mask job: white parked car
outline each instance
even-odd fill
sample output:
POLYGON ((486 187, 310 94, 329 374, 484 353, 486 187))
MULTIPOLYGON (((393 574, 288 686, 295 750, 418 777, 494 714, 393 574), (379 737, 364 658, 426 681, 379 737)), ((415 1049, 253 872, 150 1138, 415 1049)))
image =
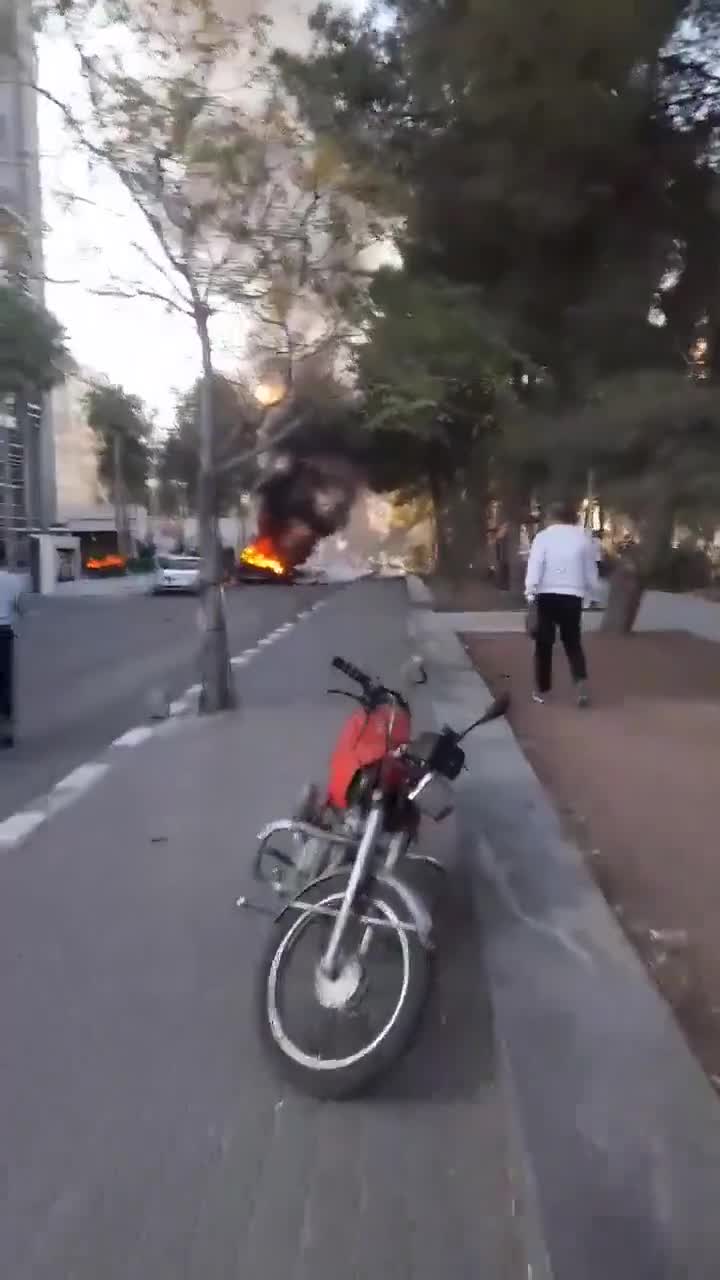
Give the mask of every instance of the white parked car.
POLYGON ((196 594, 200 588, 201 558, 192 556, 169 555, 157 557, 154 581, 152 590, 153 594, 174 593, 196 594))

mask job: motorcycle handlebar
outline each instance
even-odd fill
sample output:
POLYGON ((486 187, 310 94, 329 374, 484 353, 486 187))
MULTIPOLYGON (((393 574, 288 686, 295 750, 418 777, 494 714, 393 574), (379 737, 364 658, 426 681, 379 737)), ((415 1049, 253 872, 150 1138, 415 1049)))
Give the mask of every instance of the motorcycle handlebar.
POLYGON ((366 691, 373 687, 373 680, 368 676, 355 666, 341 657, 337 656, 332 659, 332 667, 357 683, 366 691))

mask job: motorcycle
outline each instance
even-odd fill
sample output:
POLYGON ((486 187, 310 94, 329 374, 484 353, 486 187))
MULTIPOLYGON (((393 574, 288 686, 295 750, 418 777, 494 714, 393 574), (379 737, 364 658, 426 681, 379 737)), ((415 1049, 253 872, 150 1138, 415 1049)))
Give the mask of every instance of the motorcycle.
MULTIPOLYGON (((411 709, 405 695, 386 686, 338 656, 331 665, 356 684, 358 693, 341 688, 327 691, 353 698, 359 705, 341 728, 331 759, 327 789, 308 787, 293 818, 270 823, 259 833, 254 872, 257 879, 271 886, 286 902, 275 919, 258 975, 257 1011, 263 1044, 285 1073, 303 1091, 324 1099, 344 1099, 364 1090, 405 1051, 416 1028, 429 991, 433 946, 433 921, 425 899, 402 874, 403 863, 416 860, 443 871, 438 861, 415 850, 422 816, 440 822, 453 812, 452 784, 466 764, 461 742, 476 728, 507 713, 509 695, 498 697, 481 717, 461 732, 446 726, 439 732, 424 732, 413 738, 411 709), (278 847, 282 837, 290 842, 289 852, 278 847)), ((415 684, 426 683, 427 675, 414 659, 415 684)), ((237 905, 253 906, 243 897, 237 905)))

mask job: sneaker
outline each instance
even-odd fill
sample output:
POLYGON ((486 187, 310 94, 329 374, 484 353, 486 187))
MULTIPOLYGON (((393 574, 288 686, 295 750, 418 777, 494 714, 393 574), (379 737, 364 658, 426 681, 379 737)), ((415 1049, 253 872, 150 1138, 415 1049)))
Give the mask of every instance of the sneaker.
POLYGON ((579 708, 584 709, 588 708, 590 705, 590 697, 587 685, 585 682, 579 682, 577 686, 577 704, 579 708))

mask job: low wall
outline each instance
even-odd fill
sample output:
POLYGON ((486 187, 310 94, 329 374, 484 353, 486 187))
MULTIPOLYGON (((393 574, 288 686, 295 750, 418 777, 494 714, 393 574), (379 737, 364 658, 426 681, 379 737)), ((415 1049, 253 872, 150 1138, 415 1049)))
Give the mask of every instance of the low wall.
MULTIPOLYGON (((680 594, 658 591, 647 591, 644 596, 635 627, 635 631, 684 631, 704 639, 720 642, 720 604, 689 594, 680 594)), ((430 625, 441 631, 504 633, 520 632, 524 630, 524 615, 521 610, 503 612, 463 613, 454 614, 446 612, 434 615, 434 620, 430 625)), ((420 579, 409 574, 407 581, 410 599, 413 604, 426 607, 431 604, 432 593, 420 579)), ((584 613, 583 625, 585 630, 598 630, 602 624, 602 611, 584 613)))
POLYGON ((639 631, 660 631, 677 630, 686 631, 698 637, 720 642, 720 605, 693 595, 672 593, 657 591, 648 591, 643 598, 635 629, 639 631))

